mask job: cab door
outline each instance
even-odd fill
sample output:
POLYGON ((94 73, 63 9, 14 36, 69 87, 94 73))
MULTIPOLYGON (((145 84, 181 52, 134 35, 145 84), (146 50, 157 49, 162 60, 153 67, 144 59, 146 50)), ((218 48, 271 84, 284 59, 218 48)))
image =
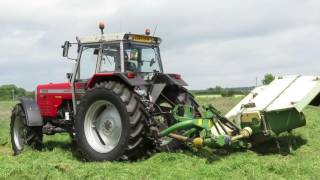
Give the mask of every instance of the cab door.
POLYGON ((75 82, 75 97, 77 101, 79 101, 86 91, 87 85, 89 81, 93 76, 93 75, 97 73, 97 65, 100 60, 101 46, 101 44, 96 44, 94 45, 86 45, 82 46, 81 51, 81 55, 78 64, 76 77, 75 82))

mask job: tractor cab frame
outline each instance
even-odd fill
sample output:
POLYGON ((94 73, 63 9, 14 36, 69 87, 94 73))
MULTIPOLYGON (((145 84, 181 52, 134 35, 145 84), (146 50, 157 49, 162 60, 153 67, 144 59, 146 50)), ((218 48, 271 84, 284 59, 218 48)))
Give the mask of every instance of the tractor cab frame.
POLYGON ((163 73, 163 69, 161 60, 159 44, 161 43, 161 39, 158 37, 154 37, 147 35, 142 35, 127 33, 119 33, 115 34, 104 34, 96 36, 82 38, 82 39, 77 38, 77 43, 71 43, 67 40, 62 47, 63 49, 63 56, 72 59, 68 57, 69 48, 74 44, 77 44, 77 57, 72 73, 68 73, 67 77, 71 83, 73 108, 74 114, 76 114, 77 98, 77 92, 81 92, 81 87, 91 85, 95 83, 94 81, 96 77, 118 75, 125 73, 127 77, 132 79, 137 75, 143 78, 147 76, 150 77, 150 74, 157 73, 163 73))

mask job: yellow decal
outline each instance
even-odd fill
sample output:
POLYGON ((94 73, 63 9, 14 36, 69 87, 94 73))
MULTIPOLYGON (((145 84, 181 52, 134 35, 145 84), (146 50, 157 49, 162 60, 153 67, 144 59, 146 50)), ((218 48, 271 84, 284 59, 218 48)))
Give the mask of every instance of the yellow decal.
POLYGON ((210 129, 213 125, 212 120, 208 120, 208 126, 210 129))
POLYGON ((152 41, 152 37, 145 36, 139 35, 134 35, 133 37, 132 35, 133 41, 134 41, 146 43, 151 43, 152 41))
POLYGON ((253 119, 258 119, 256 120, 260 121, 261 117, 259 112, 251 112, 247 113, 243 113, 241 119, 241 121, 247 123, 251 123, 253 119))
POLYGON ((204 125, 203 124, 203 119, 198 119, 197 124, 200 126, 204 125))

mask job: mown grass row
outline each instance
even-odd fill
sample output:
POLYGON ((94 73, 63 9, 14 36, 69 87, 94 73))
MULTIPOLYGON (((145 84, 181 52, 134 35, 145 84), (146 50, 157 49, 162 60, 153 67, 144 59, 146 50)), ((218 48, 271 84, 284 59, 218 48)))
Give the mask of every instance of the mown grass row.
MULTIPOLYGON (((84 162, 75 155, 68 136, 63 134, 45 137, 45 150, 41 152, 29 150, 18 156, 12 156, 12 153, 9 141, 9 119, 10 109, 14 103, 0 102, 0 135, 1 139, 0 148, 0 179, 6 178, 11 179, 78 179, 88 178, 99 179, 225 179, 229 178, 236 179, 320 179, 320 124, 319 126, 320 109, 315 107, 310 107, 305 110, 308 126, 294 130, 294 153, 286 156, 279 154, 273 141, 266 144, 259 148, 253 150, 233 151, 221 151, 204 149, 199 151, 189 151, 173 153, 160 153, 152 155, 150 158, 134 162, 84 162)), ((239 98, 201 98, 197 100, 201 103, 213 103, 218 109, 224 113, 240 100, 239 98)), ((282 147, 286 147, 285 134, 281 142, 282 147)))

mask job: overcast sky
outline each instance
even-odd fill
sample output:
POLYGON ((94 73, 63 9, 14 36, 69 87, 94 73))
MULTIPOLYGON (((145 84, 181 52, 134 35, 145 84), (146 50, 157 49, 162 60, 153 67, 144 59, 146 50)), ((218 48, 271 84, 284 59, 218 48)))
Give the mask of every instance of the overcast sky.
POLYGON ((177 0, 139 0, 134 1, 124 0, 105 1, 91 0, 82 1, 76 0, 30 0, 26 1, 16 0, 0 0, 0 84, 15 84, 30 90, 34 89, 38 83, 59 82, 66 82, 65 73, 71 72, 73 62, 65 59, 61 55, 61 46, 65 40, 75 40, 75 36, 85 36, 99 33, 98 22, 103 19, 106 23, 106 32, 128 32, 143 33, 147 27, 153 30, 158 23, 156 35, 162 37, 163 41, 161 49, 165 72, 172 73, 179 73, 189 84, 189 89, 203 89, 219 85, 224 87, 247 86, 255 85, 256 76, 260 81, 265 73, 272 73, 276 75, 299 74, 320 74, 320 0, 314 0, 199 0, 195 1, 177 0))

